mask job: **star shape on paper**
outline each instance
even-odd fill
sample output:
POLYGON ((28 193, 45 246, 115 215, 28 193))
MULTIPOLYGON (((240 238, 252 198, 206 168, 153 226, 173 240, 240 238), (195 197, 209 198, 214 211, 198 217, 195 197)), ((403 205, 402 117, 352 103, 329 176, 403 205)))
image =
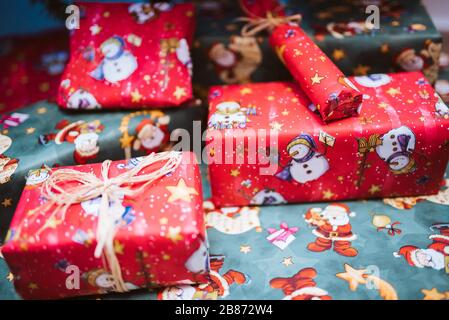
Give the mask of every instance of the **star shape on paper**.
POLYGON ((332 54, 332 58, 333 56, 334 60, 339 61, 344 58, 346 57, 346 55, 343 49, 335 49, 332 54))
POLYGON ((135 103, 133 102, 139 103, 141 101, 142 97, 142 96, 138 90, 139 89, 135 89, 131 94, 132 102, 135 103))
POLYGON ((41 83, 39 86, 39 90, 44 93, 48 91, 50 88, 50 84, 47 82, 43 82, 45 83, 41 83))
POLYGON ((303 52, 302 51, 298 49, 294 49, 294 57, 298 57, 303 55, 303 52))
POLYGON ((288 116, 289 115, 289 111, 286 109, 285 109, 280 113, 284 116, 288 116))
POLYGON ((28 288, 31 290, 33 290, 38 289, 38 285, 35 283, 31 282, 28 284, 28 288))
POLYGON ((125 245, 120 242, 121 241, 115 240, 114 243, 114 252, 118 254, 123 255, 124 253, 124 251, 125 245))
POLYGON ((378 107, 382 109, 386 109, 386 108, 390 107, 390 105, 384 102, 380 102, 378 105, 378 107))
POLYGON ((392 87, 388 89, 387 92, 387 93, 393 97, 394 97, 399 94, 401 94, 400 90, 398 88, 394 88, 392 87))
POLYGON ((247 245, 241 245, 240 248, 240 252, 245 254, 249 254, 247 253, 251 252, 251 246, 247 245))
POLYGON ((373 123, 373 120, 374 116, 370 116, 372 117, 360 117, 359 120, 361 125, 365 125, 373 123))
POLYGON ((166 188, 171 194, 168 199, 167 201, 170 203, 174 202, 178 200, 182 200, 186 202, 191 202, 191 195, 198 195, 198 191, 195 189, 187 186, 184 179, 181 178, 176 186, 166 186, 166 188))
POLYGON ((164 253, 162 256, 162 259, 166 261, 171 259, 171 256, 168 254, 164 253))
POLYGON ((96 25, 92 25, 89 29, 91 33, 92 36, 96 35, 100 33, 102 29, 98 24, 94 24, 96 25))
POLYGON ((289 257, 284 257, 281 263, 285 266, 287 267, 294 264, 293 262, 293 258, 291 256, 289 257))
POLYGON ((240 175, 240 171, 237 169, 232 169, 230 173, 231 176, 236 177, 240 175))
POLYGON ((343 183, 344 179, 344 176, 338 176, 337 179, 340 183, 343 183))
POLYGON ((12 204, 12 199, 10 198, 6 198, 2 201, 1 205, 2 203, 2 206, 6 208, 6 207, 10 207, 12 204))
POLYGON ((365 272, 366 274, 366 269, 361 269, 359 270, 354 268, 348 264, 344 264, 345 272, 336 274, 336 277, 343 280, 347 281, 349 285, 350 290, 355 292, 359 284, 361 284, 366 283, 366 279, 364 277, 365 272))
POLYGON ((372 184, 369 190, 369 193, 373 195, 376 193, 377 193, 381 191, 381 187, 382 186, 378 185, 373 184, 373 186, 372 184))
POLYGON ((449 299, 449 295, 447 292, 446 294, 444 293, 439 292, 436 288, 429 289, 431 290, 423 289, 421 290, 424 295, 423 301, 424 300, 438 300, 449 299))
POLYGON ((45 222, 45 226, 49 228, 55 229, 60 223, 60 222, 53 217, 51 217, 45 222))
POLYGON ((240 91, 240 94, 243 95, 251 94, 252 93, 252 89, 251 89, 247 87, 244 88, 243 87, 240 91))
POLYGON ((26 129, 26 133, 29 135, 34 133, 36 129, 32 127, 26 129))
POLYGON ((159 223, 162 225, 164 225, 168 223, 168 218, 164 217, 163 217, 159 219, 159 223))
POLYGON ((369 71, 371 68, 368 66, 363 65, 359 64, 353 71, 355 75, 360 76, 367 75, 369 71))
POLYGON ((173 94, 176 98, 176 99, 180 100, 183 97, 187 95, 186 90, 185 88, 177 86, 173 94))
POLYGON ((276 121, 275 121, 270 124, 271 128, 271 130, 276 131, 281 131, 281 130, 283 126, 284 125, 276 121))
POLYGON ((37 113, 40 114, 45 114, 47 112, 47 108, 45 107, 41 107, 37 109, 37 113))
POLYGON ((178 241, 182 240, 183 238, 181 234, 181 227, 179 226, 177 227, 170 227, 168 228, 168 232, 167 237, 173 241, 175 243, 178 241))
POLYGON ((133 136, 129 136, 128 134, 124 134, 119 140, 121 145, 121 148, 124 149, 130 147, 134 138, 133 136))
POLYGON ((321 62, 322 62, 326 61, 326 57, 322 55, 318 58, 321 62))
POLYGON ((312 83, 311 84, 313 85, 318 84, 322 83, 321 82, 325 77, 323 76, 319 76, 317 72, 316 72, 314 76, 312 77, 311 78, 312 83))
POLYGON ((267 100, 270 101, 274 101, 276 98, 273 96, 271 95, 267 97, 267 100))
POLYGON ((331 199, 333 198, 335 194, 329 189, 324 191, 323 192, 323 199, 331 199))
POLYGON ((14 279, 14 275, 10 272, 9 272, 6 278, 9 282, 13 282, 14 279))

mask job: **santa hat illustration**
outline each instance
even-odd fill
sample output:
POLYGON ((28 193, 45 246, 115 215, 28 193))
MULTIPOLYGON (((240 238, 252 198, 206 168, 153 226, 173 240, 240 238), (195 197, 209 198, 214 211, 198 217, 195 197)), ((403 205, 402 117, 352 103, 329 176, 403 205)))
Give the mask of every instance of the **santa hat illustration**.
POLYGON ((419 268, 423 268, 424 266, 418 260, 416 256, 416 254, 419 249, 418 247, 410 245, 408 245, 400 248, 399 252, 394 252, 393 254, 396 258, 400 258, 402 256, 404 257, 410 266, 414 266, 419 268))
POLYGON ((356 215, 356 213, 355 212, 351 212, 350 208, 345 204, 341 203, 335 203, 327 206, 325 210, 328 211, 335 211, 344 213, 351 217, 355 217, 356 215))
POLYGON ((72 143, 73 143, 80 133, 80 129, 79 127, 85 122, 81 120, 71 123, 70 124, 67 120, 63 120, 55 127, 58 128, 62 127, 60 131, 55 135, 54 140, 56 144, 61 144, 65 141, 72 143))
POLYGON ((435 234, 430 236, 429 239, 431 239, 434 241, 442 242, 443 243, 447 243, 447 245, 444 249, 444 253, 448 255, 449 255, 449 223, 437 223, 429 227, 433 232, 437 231, 439 232, 439 234, 435 234))
POLYGON ((155 122, 151 119, 143 119, 136 127, 136 131, 137 133, 141 132, 144 127, 148 125, 153 126, 155 125, 155 122))
POLYGON ((227 102, 222 102, 217 105, 217 111, 215 112, 222 114, 233 114, 239 112, 241 107, 239 103, 234 101, 229 101, 227 102))
POLYGON ((287 278, 275 278, 270 281, 270 287, 277 289, 281 289, 285 295, 284 300, 314 300, 319 299, 326 300, 330 300, 331 298, 328 294, 328 292, 322 289, 317 287, 315 281, 313 280, 317 274, 315 269, 311 268, 304 268, 297 273, 291 277, 287 278))
POLYGON ((222 297, 225 297, 229 295, 229 290, 231 285, 235 283, 238 284, 244 284, 249 282, 250 278, 246 275, 240 272, 233 270, 229 270, 223 275, 219 274, 219 272, 222 267, 224 262, 224 257, 222 256, 212 258, 210 264, 211 264, 210 277, 210 284, 204 289, 207 291, 217 291, 218 295, 222 297))
POLYGON ((302 134, 290 141, 290 142, 287 146, 287 152, 289 152, 292 147, 296 145, 302 144, 306 146, 312 150, 316 150, 317 148, 314 140, 313 137, 307 134, 302 134))
MULTIPOLYGON (((423 64, 422 68, 423 66, 424 68, 424 60, 422 56, 416 53, 415 49, 411 48, 405 48, 397 54, 394 58, 395 63, 399 64, 402 68, 402 62, 408 60, 406 61, 416 58, 414 57, 418 57, 423 64)), ((412 70, 405 70, 408 71, 414 71, 412 70)))

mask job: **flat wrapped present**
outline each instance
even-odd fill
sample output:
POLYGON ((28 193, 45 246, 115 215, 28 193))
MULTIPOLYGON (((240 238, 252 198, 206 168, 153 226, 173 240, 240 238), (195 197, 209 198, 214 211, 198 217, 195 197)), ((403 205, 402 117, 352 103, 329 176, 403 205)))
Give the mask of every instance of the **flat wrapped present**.
POLYGON ((20 36, 10 36, 1 38, 0 51, 0 62, 3 67, 0 85, 0 112, 9 112, 44 99, 55 102, 62 74, 69 57, 68 46, 68 42, 69 36, 67 30, 54 30, 34 35, 20 36))
MULTIPOLYGON (((386 73, 400 71, 422 70, 430 82, 435 81, 438 73, 438 59, 441 49, 442 36, 436 29, 425 8, 417 0, 407 1, 387 0, 381 1, 380 30, 366 30, 364 23, 369 16, 365 13, 366 1, 328 1, 306 0, 304 1, 283 1, 286 16, 300 13, 302 17, 301 26, 309 36, 339 68, 346 75, 366 75, 370 73, 386 73)), ((244 38, 239 34, 243 24, 236 22, 236 18, 247 15, 236 5, 230 7, 219 1, 215 1, 215 6, 198 4, 198 26, 192 51, 193 64, 205 66, 194 71, 194 85, 205 88, 210 85, 244 83, 252 81, 261 82, 291 80, 291 75, 276 57, 268 42, 268 37, 262 33, 255 37, 244 38)))
POLYGON ((200 106, 194 106, 177 109, 124 111, 108 113, 91 112, 82 114, 76 114, 62 111, 54 104, 46 102, 41 102, 13 112, 3 114, 0 118, 0 204, 1 211, 0 220, 0 244, 3 240, 27 177, 37 177, 44 173, 49 167, 101 162, 107 159, 118 160, 145 155, 154 152, 170 150, 178 140, 184 129, 192 133, 195 120, 199 123, 206 118, 206 109, 200 106), (173 140, 169 138, 173 133, 173 140))
POLYGON ((15 278, 16 291, 24 298, 45 299, 105 293, 116 291, 125 292, 139 288, 207 282, 209 269, 208 246, 205 231, 202 202, 201 175, 193 154, 170 151, 124 161, 106 161, 101 164, 55 168, 35 179, 29 179, 23 192, 10 229, 7 243, 1 250, 15 278))
POLYGON ((420 72, 392 74, 379 74, 351 78, 365 95, 359 116, 345 119, 325 125, 310 102, 297 85, 290 83, 266 83, 212 87, 210 93, 210 112, 208 124, 207 143, 212 194, 212 200, 218 206, 273 204, 292 202, 332 201, 336 200, 421 195, 437 193, 448 161, 449 135, 449 109, 435 93, 432 87, 420 72))
POLYGON ((192 4, 178 4, 112 3, 83 3, 79 5, 82 11, 81 27, 73 31, 70 41, 71 47, 70 60, 62 78, 57 102, 62 108, 79 109, 165 107, 178 106, 190 99, 192 95, 191 81, 192 65, 189 48, 193 36, 194 22, 194 13, 192 4))

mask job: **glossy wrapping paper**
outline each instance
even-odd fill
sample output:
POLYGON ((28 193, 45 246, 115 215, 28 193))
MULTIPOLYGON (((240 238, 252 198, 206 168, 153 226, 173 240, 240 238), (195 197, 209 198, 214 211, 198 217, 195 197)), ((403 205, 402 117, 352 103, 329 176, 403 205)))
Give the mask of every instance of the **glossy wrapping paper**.
MULTIPOLYGON (((209 266, 208 249, 203 218, 201 176, 193 154, 184 152, 180 166, 170 173, 150 185, 142 194, 135 198, 124 197, 119 206, 123 212, 119 230, 114 238, 114 249, 119 261, 125 283, 128 290, 176 284, 197 283, 206 282, 209 266)), ((1 251, 12 271, 16 276, 15 286, 22 298, 36 298, 45 299, 104 293, 111 292, 111 281, 101 258, 94 258, 94 252, 96 245, 95 232, 98 219, 99 205, 99 198, 70 206, 63 221, 52 223, 48 219, 52 212, 34 213, 40 215, 36 220, 29 212, 46 202, 41 196, 40 187, 47 176, 36 179, 29 179, 23 193, 10 228, 9 239, 1 251), (68 266, 76 266, 82 278, 79 289, 66 288, 67 270, 68 266), (15 237, 20 224, 21 233, 15 237), (38 230, 47 225, 39 235, 38 230)), ((126 161, 113 162, 108 177, 115 177, 139 163, 139 157, 126 161)), ((74 167, 64 167, 84 172, 91 172, 100 177, 101 163, 74 167)), ((161 167, 165 162, 157 162, 142 170, 139 175, 148 173, 161 167)))
POLYGON ((432 194, 438 192, 449 157, 448 145, 449 129, 448 108, 436 95, 431 86, 419 72, 386 75, 382 74, 352 78, 365 96, 360 115, 325 125, 319 116, 310 110, 310 102, 297 85, 290 83, 266 83, 217 87, 211 88, 208 140, 209 170, 211 179, 212 199, 217 206, 226 206, 256 204, 276 204, 298 202, 328 201, 432 194), (256 147, 258 154, 267 154, 252 164, 247 159, 249 147, 244 144, 249 139, 261 138, 256 147), (224 152, 227 142, 231 147, 225 162, 224 152), (259 168, 274 168, 263 176, 259 168), (237 156, 244 157, 240 165, 234 160, 237 156), (267 134, 278 134, 278 139, 272 138, 267 134), (270 166, 262 160, 269 161, 275 166, 270 166), (263 128, 267 132, 257 132, 263 128))
POLYGON ((356 87, 306 34, 300 27, 288 24, 284 24, 275 28, 270 36, 270 43, 273 47, 282 61, 300 86, 303 92, 315 106, 325 122, 336 120, 353 116, 357 114, 363 99, 362 94, 356 87))
POLYGON ((192 41, 194 29, 194 9, 192 4, 165 4, 153 5, 142 3, 80 3, 82 15, 79 29, 72 31, 70 43, 70 60, 63 75, 58 96, 58 103, 62 108, 77 109, 164 107, 178 106, 192 98, 191 74, 192 68, 189 48, 192 41))

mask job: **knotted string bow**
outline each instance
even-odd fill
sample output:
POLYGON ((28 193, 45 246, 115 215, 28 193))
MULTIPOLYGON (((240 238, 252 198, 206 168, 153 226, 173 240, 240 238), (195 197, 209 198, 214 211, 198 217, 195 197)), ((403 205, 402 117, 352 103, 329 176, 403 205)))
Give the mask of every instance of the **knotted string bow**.
POLYGON ((241 17, 236 20, 238 21, 247 23, 242 27, 241 32, 242 37, 252 37, 262 31, 266 30, 270 32, 276 27, 282 24, 295 23, 299 23, 303 17, 299 14, 288 16, 275 16, 269 11, 265 17, 259 17, 255 16, 251 17, 241 17))
MULTIPOLYGON (((113 288, 119 292, 128 291, 124 282, 118 260, 115 254, 113 242, 118 230, 118 226, 122 213, 114 204, 118 203, 124 197, 135 198, 150 185, 159 179, 174 171, 181 164, 182 156, 181 152, 165 152, 161 153, 154 153, 145 157, 133 168, 115 177, 108 177, 112 161, 107 160, 102 163, 101 178, 90 172, 83 172, 73 169, 63 169, 54 171, 41 187, 41 194, 48 202, 27 213, 28 215, 37 218, 37 214, 42 215, 53 209, 51 214, 47 216, 45 224, 38 230, 36 236, 52 225, 58 224, 65 220, 66 212, 70 206, 101 197, 96 233, 97 244, 95 250, 95 258, 105 258, 115 283, 113 288), (163 166, 149 173, 138 175, 142 170, 152 165, 165 161, 163 166)), ((22 225, 20 225, 14 237, 19 237, 22 225)))

